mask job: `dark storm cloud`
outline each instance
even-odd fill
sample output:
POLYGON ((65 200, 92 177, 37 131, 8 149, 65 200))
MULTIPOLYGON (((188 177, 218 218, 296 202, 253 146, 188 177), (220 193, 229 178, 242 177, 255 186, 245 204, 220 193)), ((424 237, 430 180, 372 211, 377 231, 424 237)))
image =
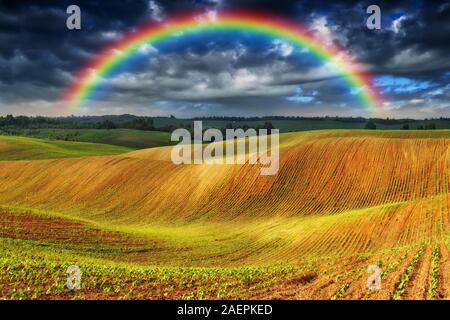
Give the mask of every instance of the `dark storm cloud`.
MULTIPOLYGON (((419 116, 432 113, 446 116, 449 109, 450 31, 450 1, 377 1, 382 10, 382 30, 371 31, 365 27, 366 9, 373 2, 348 0, 334 1, 201 0, 166 1, 161 0, 91 1, 0 1, 0 107, 2 112, 23 112, 33 114, 45 113, 71 79, 74 72, 102 47, 142 23, 190 10, 204 10, 245 9, 265 11, 292 19, 310 28, 319 35, 324 35, 361 60, 379 79, 377 83, 389 102, 385 110, 400 113, 399 109, 407 116, 419 116), (66 29, 66 7, 71 4, 78 4, 82 9, 82 31, 70 31, 66 29)), ((107 110, 107 105, 116 105, 117 112, 145 112, 147 106, 152 106, 160 114, 178 110, 182 115, 188 104, 201 114, 232 112, 251 115, 256 112, 267 114, 302 112, 308 113, 315 109, 319 113, 334 111, 344 114, 354 112, 355 103, 348 89, 335 84, 335 74, 315 64, 283 44, 248 42, 236 39, 232 41, 213 41, 204 44, 186 45, 184 49, 162 55, 156 54, 145 66, 112 78, 108 85, 115 90, 96 108, 94 103, 84 111, 93 112, 107 110), (123 109, 119 104, 129 106, 129 110, 123 109)))

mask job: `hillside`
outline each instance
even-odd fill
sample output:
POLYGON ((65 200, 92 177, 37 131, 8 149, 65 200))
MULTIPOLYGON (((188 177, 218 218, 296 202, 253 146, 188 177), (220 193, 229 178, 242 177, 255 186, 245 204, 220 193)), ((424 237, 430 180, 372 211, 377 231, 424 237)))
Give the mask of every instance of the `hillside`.
POLYGON ((39 139, 24 137, 0 136, 0 161, 23 160, 52 159, 74 157, 113 155, 123 153, 130 151, 129 148, 103 144, 77 142, 73 142, 50 140, 39 139))
MULTIPOLYGON (((31 226, 17 218, 10 218, 21 228, 36 230, 38 226, 55 224, 53 233, 26 232, 12 236, 7 226, 2 229, 4 239, 17 238, 16 242, 3 241, 4 248, 19 247, 30 256, 36 255, 31 241, 39 240, 56 246, 66 255, 75 255, 82 263, 90 266, 104 263, 88 259, 103 259, 131 265, 191 267, 245 267, 257 277, 268 281, 268 271, 257 269, 264 266, 289 265, 293 270, 273 271, 275 280, 269 287, 251 288, 240 297, 274 297, 353 298, 450 297, 449 257, 450 215, 449 211, 450 131, 379 131, 325 130, 312 132, 282 134, 280 138, 280 170, 277 176, 260 176, 258 165, 174 165, 170 160, 170 147, 154 148, 111 156, 32 161, 13 161, 0 163, 0 203, 5 217, 27 214, 37 217, 31 226), (384 271, 385 286, 378 292, 365 292, 365 271, 368 264, 379 264, 384 271), (59 235, 60 225, 75 223, 87 233, 80 244, 64 242, 65 237, 76 240, 76 235, 59 235), (87 247, 96 248, 101 242, 105 249, 96 254, 87 247), (295 277, 308 277, 300 281, 295 277)), ((197 283, 201 287, 215 295, 216 290, 197 283)), ((51 252, 46 252, 50 259, 56 261, 51 252)))
POLYGON ((127 129, 112 129, 108 130, 104 129, 62 129, 43 128, 39 129, 16 129, 11 132, 16 136, 22 136, 42 139, 57 140, 98 143, 113 145, 134 149, 148 148, 167 145, 171 144, 170 137, 170 133, 159 131, 147 131, 127 129))

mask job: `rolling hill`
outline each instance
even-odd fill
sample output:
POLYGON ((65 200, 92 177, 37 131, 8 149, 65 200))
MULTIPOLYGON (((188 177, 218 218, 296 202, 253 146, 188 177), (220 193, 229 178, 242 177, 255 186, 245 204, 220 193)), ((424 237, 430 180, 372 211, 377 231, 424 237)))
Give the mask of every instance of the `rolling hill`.
POLYGON ((20 136, 42 139, 83 142, 106 144, 125 147, 132 149, 150 148, 155 147, 169 145, 171 144, 170 137, 170 133, 159 131, 147 131, 127 129, 63 129, 42 128, 38 129, 13 129, 15 130, 4 132, 20 136))
MULTIPOLYGON (((41 255, 48 265, 40 276, 44 278, 51 270, 60 275, 65 265, 77 263, 89 271, 83 298, 123 295, 124 290, 135 298, 215 298, 219 297, 352 299, 373 298, 450 298, 449 250, 450 230, 449 196, 450 154, 450 131, 407 131, 325 130, 282 134, 280 138, 280 170, 276 176, 260 176, 259 165, 174 165, 170 160, 171 147, 152 148, 114 155, 29 161, 5 161, 0 163, 0 208, 3 223, 0 229, 1 247, 6 256, 0 270, 0 278, 11 277, 5 270, 6 262, 21 272, 30 272, 36 265, 35 257, 41 255), (365 289, 366 269, 372 263, 382 269, 382 289, 375 291, 365 289), (109 271, 116 277, 107 281, 113 287, 118 285, 120 294, 96 284, 99 279, 106 279, 109 271), (118 281, 119 273, 134 284, 118 281), (232 291, 237 284, 243 287, 242 291, 232 291)), ((45 282, 45 292, 21 292, 26 296, 67 298, 70 294, 45 282)), ((12 287, 4 286, 0 289, 1 296, 12 297, 12 287)))
POLYGON ((114 155, 127 152, 131 150, 130 148, 116 146, 105 144, 61 141, 39 139, 24 137, 0 136, 0 161, 23 160, 54 159, 61 158, 110 155, 114 155))

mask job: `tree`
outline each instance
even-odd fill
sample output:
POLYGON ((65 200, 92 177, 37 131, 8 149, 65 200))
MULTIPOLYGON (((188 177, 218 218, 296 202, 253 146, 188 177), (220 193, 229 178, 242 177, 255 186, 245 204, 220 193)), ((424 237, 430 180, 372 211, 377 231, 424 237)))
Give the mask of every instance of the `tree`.
POLYGON ((409 130, 409 124, 407 123, 402 126, 402 130, 409 130))
POLYGON ((116 126, 113 122, 109 120, 104 120, 106 121, 103 121, 99 123, 98 122, 97 128, 100 129, 115 129, 116 127, 116 126))
POLYGON ((5 123, 7 125, 13 125, 15 124, 13 115, 9 114, 6 116, 5 123))
POLYGON ((127 126, 133 129, 142 130, 154 130, 154 124, 153 119, 145 118, 139 118, 134 120, 130 123, 127 126))
POLYGON ((266 121, 263 126, 263 128, 270 130, 274 129, 274 127, 272 123, 273 122, 267 121, 266 121))
POLYGON ((424 130, 424 127, 421 125, 420 124, 417 128, 417 130, 424 130))
POLYGON ((436 128, 436 127, 435 123, 430 123, 426 125, 425 128, 425 129, 430 130, 435 130, 436 128))
POLYGON ((376 124, 371 120, 370 120, 366 123, 365 128, 365 129, 369 129, 374 130, 376 129, 376 124))

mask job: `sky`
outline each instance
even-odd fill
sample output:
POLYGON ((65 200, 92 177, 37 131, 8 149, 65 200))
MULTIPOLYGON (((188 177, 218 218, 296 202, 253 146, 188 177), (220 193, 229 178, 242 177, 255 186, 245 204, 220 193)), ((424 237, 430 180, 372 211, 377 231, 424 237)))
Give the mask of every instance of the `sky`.
MULTIPOLYGON (((226 10, 241 9, 268 12, 301 24, 323 44, 336 43, 350 56, 357 58, 362 68, 373 75, 373 84, 384 100, 378 107, 378 116, 397 118, 417 118, 450 117, 450 1, 343 1, 192 0, 168 1, 164 0, 54 1, 0 0, 0 114, 57 116, 66 115, 68 108, 63 105, 60 98, 65 89, 75 79, 74 74, 103 48, 148 22, 163 23, 168 17, 195 9, 201 14, 216 14, 226 10), (369 30, 366 26, 366 7, 376 3, 381 9, 381 30, 369 30), (66 26, 67 6, 77 4, 81 10, 81 30, 68 30, 66 26)), ((80 115, 125 114, 186 117, 201 116, 266 116, 275 115, 298 116, 374 116, 361 103, 354 88, 349 87, 332 64, 319 60, 307 50, 278 39, 259 36, 243 32, 196 36, 174 37, 162 43, 142 46, 136 54, 103 80, 97 91, 78 109, 71 112, 80 115)))

